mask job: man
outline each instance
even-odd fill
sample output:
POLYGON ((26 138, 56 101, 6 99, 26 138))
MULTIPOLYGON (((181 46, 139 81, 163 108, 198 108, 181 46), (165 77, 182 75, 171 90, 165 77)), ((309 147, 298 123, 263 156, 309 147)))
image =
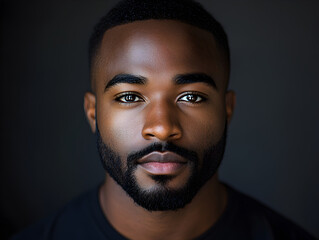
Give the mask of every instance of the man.
POLYGON ((119 3, 97 24, 90 42, 90 62, 92 91, 85 94, 84 107, 88 121, 97 138, 97 144, 101 159, 106 172, 106 180, 102 185, 72 202, 51 217, 26 230, 14 239, 208 239, 314 239, 297 226, 261 204, 218 181, 217 171, 225 150, 227 128, 233 113, 235 102, 235 94, 227 89, 230 69, 229 49, 226 35, 220 24, 198 4, 189 0, 174 1, 128 0, 119 3))

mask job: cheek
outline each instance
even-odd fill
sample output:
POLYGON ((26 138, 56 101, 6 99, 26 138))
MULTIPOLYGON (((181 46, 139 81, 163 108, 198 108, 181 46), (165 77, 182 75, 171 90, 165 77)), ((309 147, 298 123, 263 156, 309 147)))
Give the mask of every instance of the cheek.
POLYGON ((125 155, 129 152, 135 150, 136 148, 137 139, 141 136, 141 131, 143 124, 141 116, 133 111, 129 110, 110 110, 106 111, 101 109, 100 113, 101 113, 98 117, 99 130, 103 140, 104 141, 115 150, 125 155))
POLYGON ((220 108, 216 107, 217 108, 211 108, 211 111, 203 111, 193 112, 189 117, 185 118, 184 124, 183 134, 186 142, 193 142, 192 147, 194 147, 194 150, 201 152, 202 149, 206 149, 220 140, 224 132, 226 118, 225 111, 221 106, 220 108))

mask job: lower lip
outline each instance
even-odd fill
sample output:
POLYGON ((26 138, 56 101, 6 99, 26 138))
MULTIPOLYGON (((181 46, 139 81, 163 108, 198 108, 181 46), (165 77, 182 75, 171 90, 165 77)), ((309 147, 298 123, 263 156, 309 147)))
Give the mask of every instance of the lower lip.
POLYGON ((156 162, 147 162, 149 163, 144 163, 139 165, 146 170, 148 172, 154 175, 173 175, 177 173, 186 166, 186 163, 167 162, 166 163, 156 162))

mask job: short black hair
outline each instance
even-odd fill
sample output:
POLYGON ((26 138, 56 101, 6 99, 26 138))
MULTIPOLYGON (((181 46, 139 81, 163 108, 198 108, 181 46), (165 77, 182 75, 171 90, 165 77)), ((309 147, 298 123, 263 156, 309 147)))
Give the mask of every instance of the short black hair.
POLYGON ((227 36, 222 26, 209 12, 205 10, 201 4, 192 0, 122 0, 117 4, 103 17, 100 20, 96 25, 89 41, 89 65, 91 70, 94 59, 97 54, 100 45, 104 34, 107 30, 116 26, 137 21, 154 19, 163 20, 175 20, 189 24, 208 31, 212 33, 216 41, 225 54, 228 67, 230 63, 230 56, 227 36))

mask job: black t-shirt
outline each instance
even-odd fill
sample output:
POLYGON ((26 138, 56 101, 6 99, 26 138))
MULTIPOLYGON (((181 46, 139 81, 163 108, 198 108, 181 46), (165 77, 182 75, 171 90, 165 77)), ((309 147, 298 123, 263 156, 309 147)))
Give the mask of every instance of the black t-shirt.
MULTIPOLYGON (((280 240, 295 240, 299 239, 306 240, 315 239, 295 224, 253 199, 227 186, 228 192, 228 202, 225 211, 216 223, 208 230, 195 240, 234 240, 280 240)), ((114 229, 105 217, 100 206, 98 199, 98 186, 95 189, 79 197, 71 202, 54 215, 28 228, 19 234, 13 237, 12 240, 30 239, 35 240, 82 240, 86 239, 103 240, 107 239, 114 240, 127 240, 123 236, 114 229)))

